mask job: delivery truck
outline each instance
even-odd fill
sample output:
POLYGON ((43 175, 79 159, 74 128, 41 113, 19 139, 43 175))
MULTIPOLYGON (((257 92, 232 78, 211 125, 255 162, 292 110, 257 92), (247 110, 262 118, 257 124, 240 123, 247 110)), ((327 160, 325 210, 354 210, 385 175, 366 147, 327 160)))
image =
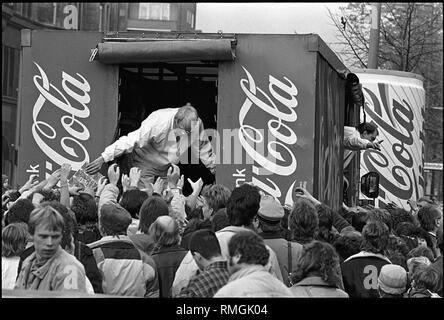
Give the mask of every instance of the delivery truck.
POLYGON ((202 177, 206 183, 217 182, 232 188, 249 181, 265 192, 274 196, 283 204, 292 204, 296 187, 303 186, 321 201, 337 209, 345 202, 350 206, 357 204, 359 193, 359 156, 346 173, 350 184, 344 197, 343 190, 343 126, 359 124, 359 110, 346 95, 347 68, 317 34, 221 34, 160 32, 142 33, 22 30, 18 141, 18 183, 23 184, 31 174, 38 174, 42 180, 63 163, 70 163, 74 172, 98 157, 104 148, 120 137, 138 128, 143 119, 158 108, 177 107, 190 103, 196 108, 207 132, 217 158, 215 178, 191 153, 181 158, 181 171, 192 180, 202 177))
MULTIPOLYGON (((374 122, 378 127, 379 135, 378 140, 384 140, 381 144, 381 152, 369 149, 361 153, 360 174, 364 175, 368 172, 377 172, 380 178, 380 190, 375 205, 382 208, 389 203, 394 203, 398 206, 407 210, 411 209, 408 203, 409 199, 415 201, 424 196, 425 185, 424 178, 424 156, 425 128, 424 124, 425 104, 425 91, 423 85, 424 78, 417 74, 406 72, 387 70, 363 69, 350 70, 358 76, 362 85, 365 99, 365 112, 368 122, 374 122)), ((365 195, 360 194, 360 199, 366 199, 365 195)))

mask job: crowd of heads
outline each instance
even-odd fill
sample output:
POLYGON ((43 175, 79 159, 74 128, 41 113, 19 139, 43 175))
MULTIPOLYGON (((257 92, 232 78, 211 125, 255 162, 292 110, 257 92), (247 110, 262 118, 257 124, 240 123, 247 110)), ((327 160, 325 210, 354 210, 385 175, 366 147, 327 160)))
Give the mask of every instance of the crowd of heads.
MULTIPOLYGON (((268 270, 273 252, 267 244, 267 235, 273 235, 286 243, 297 243, 301 248, 289 272, 290 284, 294 285, 315 276, 331 287, 344 290, 341 266, 352 258, 363 254, 380 256, 390 261, 378 270, 377 284, 379 297, 414 297, 420 295, 433 296, 439 289, 442 295, 442 275, 432 265, 442 258, 442 211, 434 204, 424 199, 416 212, 397 207, 376 208, 371 206, 334 210, 325 204, 313 201, 313 197, 298 196, 291 207, 281 205, 279 201, 250 183, 245 183, 231 190, 220 184, 206 185, 198 191, 199 196, 192 206, 185 195, 180 196, 185 217, 181 216, 173 204, 171 190, 151 190, 134 187, 121 193, 111 202, 101 203, 103 198, 100 192, 72 192, 69 201, 62 204, 61 192, 56 186, 48 189, 30 189, 24 195, 16 190, 8 190, 4 182, 2 199, 9 199, 2 212, 2 258, 20 257, 31 243, 39 255, 48 258, 60 247, 72 255, 75 240, 87 245, 106 237, 117 238, 136 234, 148 236, 152 244, 146 254, 151 255, 181 247, 189 251, 198 268, 203 272, 215 261, 226 261, 228 274, 232 276, 241 270, 255 266, 268 270), (220 233, 229 228, 238 228, 226 244, 220 242, 220 233), (137 227, 133 232, 129 229, 135 222, 137 227), (338 228, 338 219, 344 224, 338 228), (41 195, 36 202, 36 192, 41 195)), ((178 118, 176 124, 185 126, 193 119, 178 118)), ((366 127, 359 129, 371 135, 375 131, 366 127)))

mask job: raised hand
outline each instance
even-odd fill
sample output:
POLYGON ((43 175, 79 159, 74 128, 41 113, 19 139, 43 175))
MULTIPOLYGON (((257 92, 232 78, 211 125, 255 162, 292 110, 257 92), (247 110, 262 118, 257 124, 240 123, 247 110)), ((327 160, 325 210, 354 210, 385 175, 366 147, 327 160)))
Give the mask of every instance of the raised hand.
POLYGON ((130 169, 129 178, 130 182, 130 186, 137 187, 141 176, 141 169, 140 169, 137 167, 133 167, 130 169))
POLYGON ((171 188, 176 188, 180 177, 180 170, 178 166, 174 164, 172 164, 172 166, 168 169, 167 173, 167 177, 168 187, 171 188))
POLYGON ((84 170, 87 174, 92 175, 98 172, 101 168, 105 162, 102 156, 100 156, 92 162, 88 164, 87 165, 84 170))
POLYGON ((193 193, 198 194, 199 194, 203 186, 203 182, 201 178, 200 178, 195 182, 193 182, 189 177, 187 180, 188 182, 191 186, 193 190, 193 193))
POLYGON ((120 177, 120 168, 114 162, 108 169, 108 178, 110 182, 110 184, 117 186, 118 181, 120 177))
POLYGON ((164 179, 163 179, 160 177, 158 177, 155 182, 153 186, 153 192, 159 194, 161 196, 164 190, 164 179))
POLYGON ((296 196, 307 199, 307 200, 311 201, 315 205, 320 203, 317 199, 312 196, 305 188, 301 187, 297 187, 296 189, 295 187, 295 192, 296 196))
POLYGON ((123 174, 121 178, 121 182, 123 190, 123 192, 127 191, 129 188, 131 184, 130 177, 127 176, 129 175, 123 174))
POLYGON ((107 183, 108 179, 104 176, 99 179, 97 188, 96 192, 96 196, 99 197, 100 197, 101 194, 104 188, 107 183))
POLYGON ((71 170, 71 165, 69 164, 64 163, 63 165, 62 163, 61 169, 60 180, 65 181, 66 181, 68 177, 71 170))
POLYGON ((69 193, 71 196, 78 195, 79 195, 79 191, 80 191, 84 188, 80 187, 72 186, 74 187, 69 187, 69 193))
POLYGON ((53 188, 58 182, 60 180, 61 174, 61 168, 56 170, 55 170, 48 179, 45 187, 44 188, 49 190, 53 188))
POLYGON ((32 176, 31 174, 28 180, 19 190, 20 194, 21 194, 26 191, 37 185, 39 183, 38 179, 38 175, 37 174, 33 174, 32 176))
POLYGON ((178 180, 177 187, 181 189, 183 189, 184 183, 184 175, 181 175, 180 179, 178 180))

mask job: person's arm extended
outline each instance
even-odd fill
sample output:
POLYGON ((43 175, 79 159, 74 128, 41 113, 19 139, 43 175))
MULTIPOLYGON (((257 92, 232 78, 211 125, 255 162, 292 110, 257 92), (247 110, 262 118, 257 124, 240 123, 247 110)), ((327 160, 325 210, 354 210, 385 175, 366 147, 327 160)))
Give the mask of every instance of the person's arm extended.
POLYGON ((116 165, 118 164, 112 164, 108 169, 108 178, 110 183, 106 185, 101 193, 99 201, 99 216, 100 214, 100 210, 102 206, 106 203, 117 203, 117 199, 119 194, 119 190, 117 186, 118 181, 120 177, 120 168, 116 165))
POLYGON ((344 129, 344 147, 347 149, 356 151, 359 150, 367 149, 369 143, 372 144, 369 140, 361 138, 354 127, 349 127, 345 126, 344 129))
POLYGON ((71 165, 67 164, 62 164, 61 170, 60 181, 60 203, 64 205, 68 208, 70 208, 70 201, 69 197, 70 197, 69 193, 68 180, 68 176, 71 170, 71 165))
POLYGON ((145 146, 149 142, 152 137, 153 130, 156 126, 158 121, 157 117, 151 115, 143 121, 139 129, 136 130, 129 133, 126 136, 122 136, 112 144, 106 148, 101 155, 105 162, 109 162, 113 160, 124 153, 130 153, 135 147, 138 148, 145 146))

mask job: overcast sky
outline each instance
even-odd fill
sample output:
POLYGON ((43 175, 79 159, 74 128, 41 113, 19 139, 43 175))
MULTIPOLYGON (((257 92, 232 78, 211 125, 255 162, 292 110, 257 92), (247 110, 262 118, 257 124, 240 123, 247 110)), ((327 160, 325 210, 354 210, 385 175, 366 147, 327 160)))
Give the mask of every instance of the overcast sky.
POLYGON ((221 30, 225 33, 275 33, 292 34, 296 32, 300 34, 311 33, 319 34, 321 38, 335 51, 334 42, 338 41, 335 35, 336 31, 328 15, 327 7, 334 12, 339 11, 339 7, 348 5, 345 3, 293 3, 197 3, 196 24, 196 29, 206 32, 212 33, 221 30))

